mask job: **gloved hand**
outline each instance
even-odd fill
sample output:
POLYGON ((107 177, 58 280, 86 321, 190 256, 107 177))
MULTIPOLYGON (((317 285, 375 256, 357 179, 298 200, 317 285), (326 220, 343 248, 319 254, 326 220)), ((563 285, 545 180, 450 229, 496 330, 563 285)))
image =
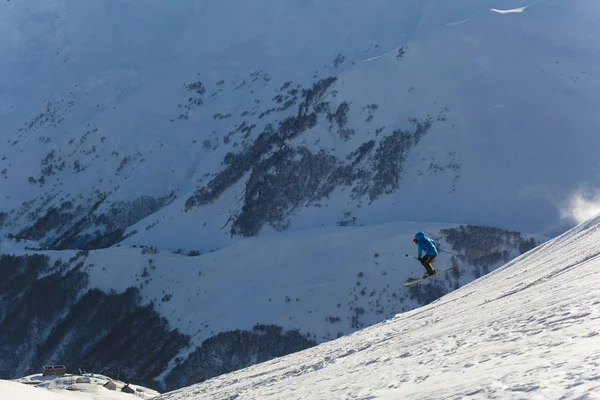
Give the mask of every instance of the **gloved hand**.
POLYGON ((420 261, 423 259, 420 257, 419 257, 416 259, 420 261))

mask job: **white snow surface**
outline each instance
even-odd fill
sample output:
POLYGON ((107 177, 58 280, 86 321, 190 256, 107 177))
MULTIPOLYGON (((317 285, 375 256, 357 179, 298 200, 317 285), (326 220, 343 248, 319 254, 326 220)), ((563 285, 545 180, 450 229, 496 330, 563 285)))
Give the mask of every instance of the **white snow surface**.
POLYGON ((512 399, 600 399, 600 217, 586 222, 516 259, 497 270, 441 298, 428 306, 398 315, 389 320, 347 336, 292 355, 277 359, 160 396, 161 400, 208 399, 450 399, 462 398, 485 399, 493 398, 512 399))
POLYGON ((262 118, 257 115, 276 105, 273 100, 287 81, 307 89, 318 79, 334 75, 338 80, 323 97, 334 109, 344 101, 350 103, 349 126, 357 132, 345 142, 323 121, 290 145, 333 154, 342 160, 365 142, 410 127, 409 118, 439 117, 406 163, 398 188, 374 202, 351 199, 349 190, 334 193, 319 207, 301 207, 289 217, 291 231, 333 225, 349 210, 361 225, 397 220, 455 222, 491 225, 528 232, 564 231, 566 216, 569 228, 578 212, 564 212, 574 191, 600 189, 597 149, 600 145, 600 24, 596 23, 600 6, 596 0, 547 0, 528 4, 526 12, 504 16, 488 10, 514 10, 524 6, 523 1, 490 0, 430 1, 396 0, 314 0, 130 1, 31 0, 0 2, 0 191, 0 210, 9 213, 10 224, 0 227, 1 233, 17 232, 33 223, 29 212, 43 212, 69 201, 88 206, 107 195, 97 212, 107 212, 112 205, 144 196, 176 195, 174 203, 131 226, 127 232, 139 231, 125 243, 155 245, 165 248, 210 251, 236 242, 222 226, 240 211, 240 198, 247 175, 223 193, 215 203, 184 212, 185 199, 224 168, 223 157, 254 141, 267 124, 277 124, 297 112, 297 107, 262 118), (179 119, 191 94, 181 86, 200 80, 205 85, 204 104, 188 111, 188 119, 179 119), (245 122, 257 126, 245 141, 236 135, 228 144, 222 138, 245 122), (364 106, 379 105, 368 123, 364 106), (52 172, 44 162, 54 150, 52 172), (344 61, 333 64, 339 54, 344 61), (38 180, 46 172, 44 184, 38 180))
POLYGON ((520 13, 524 12, 527 8, 528 7, 521 7, 519 8, 506 10, 492 9, 490 11, 500 14, 509 14, 520 13))
POLYGON ((0 380, 0 399, 5 400, 125 400, 134 398, 141 399, 151 399, 156 397, 159 393, 153 390, 137 385, 128 384, 137 393, 131 394, 120 391, 126 384, 122 382, 100 374, 94 374, 74 375, 68 374, 61 376, 44 376, 40 374, 36 374, 12 381, 0 380), (110 390, 102 386, 111 380, 116 386, 116 390, 110 390), (81 382, 82 377, 90 382, 81 382))

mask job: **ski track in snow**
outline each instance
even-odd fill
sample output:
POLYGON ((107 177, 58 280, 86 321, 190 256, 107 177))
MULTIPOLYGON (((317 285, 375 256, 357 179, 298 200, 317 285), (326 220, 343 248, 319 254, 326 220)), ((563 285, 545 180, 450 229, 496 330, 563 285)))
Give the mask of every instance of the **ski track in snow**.
POLYGON ((375 60, 388 56, 391 53, 389 52, 386 53, 382 55, 369 58, 362 60, 362 62, 367 62, 375 60))
POLYGON ((501 398, 506 399, 529 398, 549 399, 566 398, 600 399, 600 216, 535 249, 501 268, 423 308, 402 314, 382 323, 342 338, 299 353, 278 359, 161 396, 161 400, 206 399, 352 399, 382 399, 501 398))
POLYGON ((471 20, 471 18, 468 18, 463 20, 455 22, 447 23, 446 26, 453 26, 462 24, 467 22, 471 20))

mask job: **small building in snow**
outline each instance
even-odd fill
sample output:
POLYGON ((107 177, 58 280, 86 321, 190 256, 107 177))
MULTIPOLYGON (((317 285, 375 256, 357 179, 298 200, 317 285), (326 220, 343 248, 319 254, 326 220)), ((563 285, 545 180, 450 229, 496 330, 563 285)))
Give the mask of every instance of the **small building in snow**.
POLYGON ((109 380, 106 384, 103 385, 103 387, 108 389, 111 390, 116 390, 117 388, 115 382, 109 380))
POLYGON ((60 376, 65 374, 66 372, 66 367, 63 365, 56 365, 52 366, 43 366, 42 371, 42 375, 45 376, 60 376))
POLYGON ((126 384, 121 390, 121 392, 129 393, 131 394, 135 394, 135 390, 128 385, 130 384, 126 384))

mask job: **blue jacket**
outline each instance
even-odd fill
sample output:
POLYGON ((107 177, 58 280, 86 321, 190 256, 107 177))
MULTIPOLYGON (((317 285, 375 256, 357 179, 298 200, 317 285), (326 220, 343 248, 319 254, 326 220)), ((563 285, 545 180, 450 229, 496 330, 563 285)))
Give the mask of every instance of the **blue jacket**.
POLYGON ((423 250, 426 255, 434 256, 438 256, 438 251, 436 247, 436 242, 432 239, 425 236, 424 232, 420 232, 415 235, 415 239, 417 239, 418 251, 418 258, 421 258, 423 250))

